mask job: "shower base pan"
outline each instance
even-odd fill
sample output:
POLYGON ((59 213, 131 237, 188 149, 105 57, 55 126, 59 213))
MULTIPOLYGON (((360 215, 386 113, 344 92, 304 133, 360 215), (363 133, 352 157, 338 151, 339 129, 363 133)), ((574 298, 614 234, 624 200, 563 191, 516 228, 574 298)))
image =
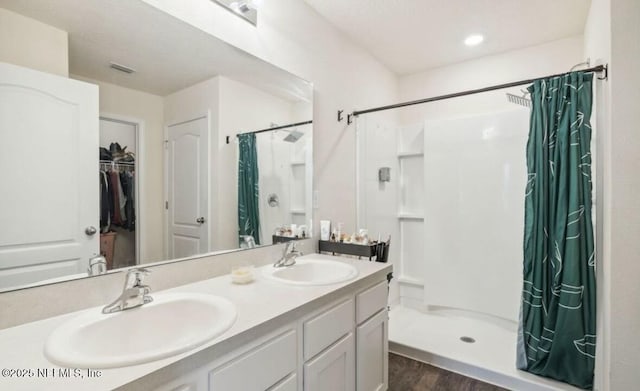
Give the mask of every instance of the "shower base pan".
POLYGON ((564 383, 541 377, 515 369, 517 324, 511 322, 498 320, 493 322, 490 317, 482 317, 463 311, 454 311, 440 310, 426 313, 399 305, 391 308, 389 326, 389 351, 410 358, 508 389, 525 391, 574 390, 581 390, 564 383))

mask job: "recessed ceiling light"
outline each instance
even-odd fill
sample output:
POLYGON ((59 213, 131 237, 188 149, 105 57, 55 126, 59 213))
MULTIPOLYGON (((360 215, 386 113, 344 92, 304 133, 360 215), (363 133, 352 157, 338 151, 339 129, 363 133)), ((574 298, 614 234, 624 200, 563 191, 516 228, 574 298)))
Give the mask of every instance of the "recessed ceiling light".
POLYGON ((464 42, 466 46, 475 46, 483 42, 484 38, 482 35, 476 34, 474 34, 467 37, 464 42))

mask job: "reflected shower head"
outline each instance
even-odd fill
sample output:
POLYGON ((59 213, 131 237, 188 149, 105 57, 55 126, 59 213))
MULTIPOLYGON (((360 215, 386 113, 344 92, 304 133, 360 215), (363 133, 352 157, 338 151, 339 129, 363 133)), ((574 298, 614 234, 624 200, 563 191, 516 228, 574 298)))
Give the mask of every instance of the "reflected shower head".
POLYGON ((523 94, 522 96, 515 95, 510 93, 506 93, 507 98, 510 103, 513 103, 529 108, 531 107, 531 100, 527 98, 528 92, 523 90, 520 90, 524 93, 523 94))
POLYGON ((295 130, 283 130, 289 133, 283 140, 284 141, 294 143, 298 141, 298 140, 305 134, 301 132, 294 129, 295 130))

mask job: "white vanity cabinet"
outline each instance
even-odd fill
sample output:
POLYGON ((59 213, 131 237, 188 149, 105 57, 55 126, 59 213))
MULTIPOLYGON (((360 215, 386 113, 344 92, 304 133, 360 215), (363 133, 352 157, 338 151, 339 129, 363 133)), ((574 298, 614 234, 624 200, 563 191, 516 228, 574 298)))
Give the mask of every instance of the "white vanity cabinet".
MULTIPOLYGON (((297 323, 288 326, 254 339, 245 346, 221 357, 214 361, 188 373, 184 374, 161 387, 150 387, 157 391, 224 391, 228 390, 257 391, 293 391, 297 390, 298 377, 297 373, 298 363, 298 336, 297 323)), ((135 390, 149 387, 132 384, 127 389, 135 390)))
POLYGON ((388 283, 384 281, 356 295, 356 317, 358 325, 356 329, 356 354, 357 358, 356 375, 357 391, 382 391, 388 389, 388 320, 387 305, 388 283))
POLYGON ((209 373, 209 390, 228 390, 261 391, 281 386, 280 381, 296 373, 297 365, 297 339, 296 330, 290 330, 247 353, 215 369, 209 373))
MULTIPOLYGON (((229 390, 256 391, 325 391, 329 390, 356 391, 385 391, 388 386, 388 350, 387 281, 384 280, 344 296, 317 309, 304 313, 287 325, 250 339, 249 343, 224 355, 205 365, 187 365, 199 369, 186 373, 157 389, 164 391, 225 391, 229 390)), ((130 389, 136 389, 135 382, 130 384, 130 389)))
POLYGON ((350 298, 322 310, 305 321, 303 326, 304 340, 304 391, 342 390, 347 391, 355 391, 356 387, 355 380, 355 347, 354 328, 355 310, 354 299, 350 298))
POLYGON ((352 299, 337 303, 308 320, 304 324, 304 391, 343 390, 374 391, 383 391, 388 389, 388 318, 387 309, 388 281, 382 281, 355 294, 355 307, 352 299))
POLYGON ((304 391, 319 391, 332 390, 351 391, 355 390, 355 344, 353 332, 349 333, 317 356, 304 364, 304 391))

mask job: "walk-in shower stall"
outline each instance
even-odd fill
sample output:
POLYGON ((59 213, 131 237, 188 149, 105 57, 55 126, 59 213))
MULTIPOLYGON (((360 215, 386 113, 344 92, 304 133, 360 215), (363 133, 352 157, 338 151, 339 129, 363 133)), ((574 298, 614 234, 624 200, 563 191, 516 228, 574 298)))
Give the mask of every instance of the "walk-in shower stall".
POLYGON ((368 228, 370 234, 394 237, 390 260, 394 263, 395 280, 392 289, 389 333, 390 351, 420 360, 512 389, 525 390, 576 389, 570 385, 516 370, 517 332, 523 285, 523 246, 525 190, 528 182, 526 152, 531 111, 529 98, 519 85, 428 102, 415 106, 358 115, 355 120, 357 138, 358 226, 368 228), (389 168, 390 181, 381 181, 378 172, 382 168, 389 168))

